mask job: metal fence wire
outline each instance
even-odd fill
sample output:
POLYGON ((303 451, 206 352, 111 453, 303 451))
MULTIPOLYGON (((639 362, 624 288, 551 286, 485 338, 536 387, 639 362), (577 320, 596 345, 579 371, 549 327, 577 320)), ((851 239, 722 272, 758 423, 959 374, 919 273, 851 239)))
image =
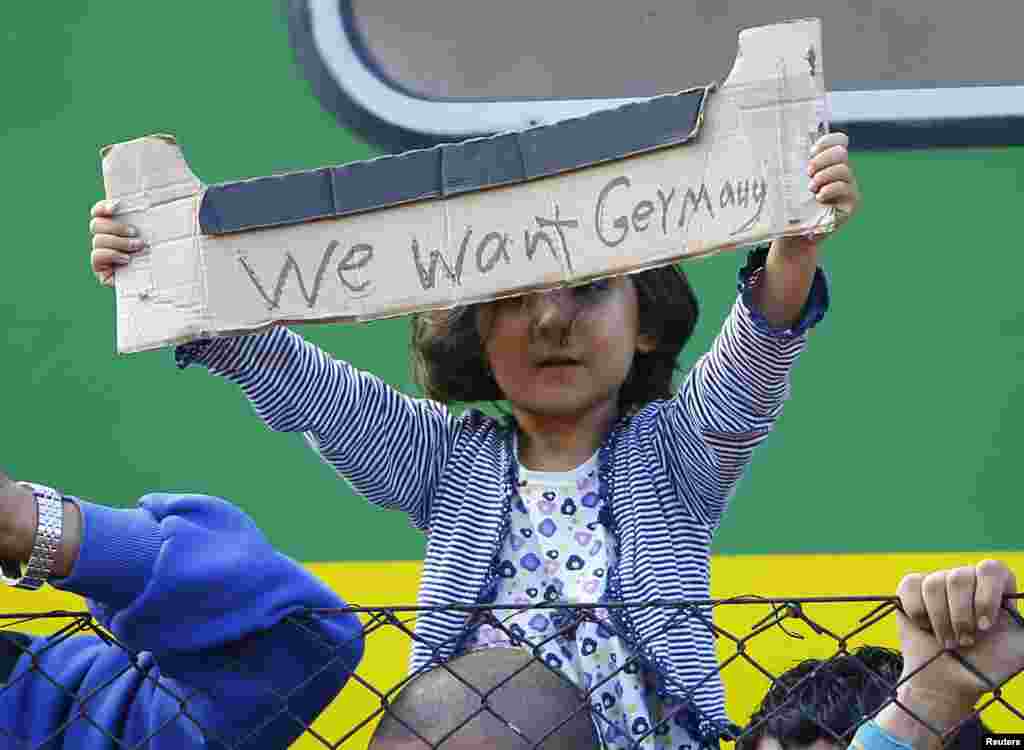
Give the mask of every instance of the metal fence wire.
MULTIPOLYGON (((568 740, 570 726, 582 721, 606 734, 613 721, 606 715, 606 693, 619 672, 649 671, 643 643, 631 644, 619 623, 646 608, 669 609, 666 628, 699 625, 715 638, 721 677, 728 696, 742 693, 748 706, 730 722, 708 715, 691 703, 682 704, 699 727, 724 747, 735 742, 737 750, 755 750, 760 737, 790 731, 812 743, 818 737, 845 747, 859 724, 898 700, 902 666, 897 652, 877 645, 895 643, 897 599, 891 596, 774 598, 746 597, 698 601, 455 607, 469 618, 465 631, 452 636, 460 643, 483 627, 517 648, 515 664, 501 673, 464 670, 461 659, 434 663, 411 676, 404 669, 416 617, 425 607, 351 607, 344 610, 311 610, 282 622, 311 638, 324 640, 314 621, 354 612, 362 622, 366 656, 329 708, 310 724, 292 706, 295 689, 266 696, 275 707, 241 731, 204 725, 203 712, 190 710, 197 700, 226 702, 232 695, 201 696, 184 682, 157 676, 150 655, 132 652, 86 612, 0 613, 0 708, 24 713, 54 711, 53 705, 11 704, 6 695, 22 681, 42 681, 49 692, 76 706, 43 738, 27 739, 11 729, 20 723, 0 715, 0 747, 21 750, 67 750, 73 728, 82 721, 94 728, 98 746, 138 750, 159 746, 159 735, 183 721, 199 747, 273 750, 261 741, 260 728, 274 721, 292 722, 297 739, 292 748, 366 748, 382 719, 403 738, 402 750, 448 748, 471 732, 507 736, 509 748, 556 750, 581 747, 578 739, 568 740), (543 647, 558 639, 572 638, 585 622, 623 639, 635 655, 587 686, 579 686, 543 656, 543 647), (141 679, 142 690, 164 693, 173 709, 150 723, 146 735, 127 738, 96 716, 105 692, 126 678, 141 679), (64 684, 42 665, 41 654, 81 637, 105 652, 109 672, 84 684, 64 684), (559 686, 573 696, 561 717, 539 730, 522 717, 532 711, 529 692, 541 683, 559 686), (416 687, 427 672, 451 686, 460 694, 456 701, 430 696, 433 714, 426 726, 408 707, 427 695, 416 687), (524 611, 544 615, 551 624, 542 637, 530 638, 511 619, 524 611), (857 696, 842 692, 855 682, 857 696)), ((914 716, 948 746, 979 747, 981 731, 1024 731, 1024 678, 1018 673, 998 688, 971 664, 970 654, 946 649, 946 653, 990 687, 969 718, 945 732, 914 716)), ((653 750, 674 716, 667 716, 625 742, 630 749, 653 750)), ((243 642, 219 666, 226 672, 254 669, 253 655, 243 642)), ((323 661, 307 675, 311 682, 342 659, 343 646, 322 641, 323 661)), ((688 697, 715 674, 711 672, 676 692, 688 697)), ((1024 621, 1004 600, 1004 609, 1023 627, 1024 621)))

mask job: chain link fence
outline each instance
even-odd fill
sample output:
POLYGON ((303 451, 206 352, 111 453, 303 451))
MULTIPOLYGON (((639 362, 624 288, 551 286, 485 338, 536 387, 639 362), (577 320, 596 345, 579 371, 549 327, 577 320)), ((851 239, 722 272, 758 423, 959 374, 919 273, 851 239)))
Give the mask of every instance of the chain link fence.
MULTIPOLYGON (((291 725, 297 748, 366 748, 377 724, 385 717, 412 742, 402 748, 446 748, 469 725, 499 727, 511 739, 510 748, 576 748, 560 739, 564 729, 581 717, 606 734, 613 721, 606 714, 604 693, 619 672, 644 670, 640 657, 630 657, 600 680, 580 688, 542 657, 544 647, 558 639, 573 639, 579 627, 589 623, 609 636, 625 638, 620 615, 654 607, 671 610, 667 628, 697 622, 715 638, 720 673, 729 699, 730 722, 694 710, 698 725, 741 750, 754 750, 760 737, 800 724, 808 743, 819 737, 845 747, 859 723, 897 699, 900 671, 897 654, 874 646, 895 645, 897 600, 892 596, 772 599, 751 596, 720 600, 582 605, 547 604, 527 606, 460 607, 468 616, 467 632, 486 628, 520 650, 522 663, 502 676, 479 685, 455 662, 432 665, 471 699, 472 709, 445 718, 443 733, 432 733, 394 709, 398 697, 415 679, 403 670, 416 616, 425 609, 413 607, 356 607, 335 611, 316 610, 288 618, 285 624, 306 637, 324 639, 315 621, 355 612, 363 623, 366 656, 335 700, 317 720, 308 723, 294 705, 297 688, 269 694, 258 718, 236 733, 231 726, 211 726, 209 709, 233 697, 201 695, 184 681, 160 677, 146 653, 133 653, 98 625, 90 613, 64 611, 33 614, 0 614, 0 746, 28 750, 105 747, 127 750, 158 747, 161 733, 174 731, 218 749, 270 748, 260 740, 262 728, 278 721, 291 725), (538 681, 540 672, 571 690, 578 700, 560 721, 540 732, 508 714, 510 689, 523 690, 538 681), (163 694, 161 715, 151 718, 145 734, 127 738, 102 712, 105 692, 121 689, 125 680, 134 683, 136 693, 163 694), (105 664, 106 673, 82 683, 62 684, 57 671, 44 666, 46 652, 78 643, 105 664), (62 701, 72 708, 58 719, 45 738, 28 739, 17 731, 36 712, 54 712, 62 701), (542 637, 529 637, 511 619, 524 611, 544 615, 551 624, 542 637), (36 681, 59 699, 38 705, 8 701, 14 691, 31 696, 22 681, 36 681), (96 744, 72 744, 71 735, 81 736, 83 725, 93 728, 96 744), (863 697, 843 698, 843 681, 853 681, 863 697), (836 693, 822 700, 823 683, 826 694, 834 680, 836 693)), ((1024 732, 1024 678, 1018 673, 999 689, 972 665, 968 654, 946 651, 990 688, 967 721, 943 734, 936 726, 928 728, 947 743, 964 747, 964 736, 980 737, 979 731, 1024 732)), ((671 716, 633 735, 626 746, 640 750, 656 748, 671 716)), ((239 674, 259 667, 243 642, 218 667, 239 674)), ((342 645, 323 642, 323 663, 310 670, 309 681, 338 666, 342 645)), ((1004 603, 1004 609, 1023 627, 1022 617, 1004 603)), ((692 693, 713 673, 686 687, 692 693)), ((644 644, 634 644, 633 652, 644 652, 644 644)))

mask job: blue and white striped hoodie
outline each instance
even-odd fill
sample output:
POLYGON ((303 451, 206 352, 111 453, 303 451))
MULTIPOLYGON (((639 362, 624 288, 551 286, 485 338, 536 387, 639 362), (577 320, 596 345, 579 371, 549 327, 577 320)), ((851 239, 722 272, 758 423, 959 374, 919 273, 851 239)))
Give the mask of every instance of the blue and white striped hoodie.
MULTIPOLYGON (((195 362, 240 385, 262 420, 274 431, 302 432, 330 465, 372 504, 405 512, 428 539, 417 605, 427 607, 489 602, 492 595, 517 472, 509 425, 471 409, 457 417, 439 403, 402 394, 375 377, 333 357, 283 327, 266 333, 178 347, 179 367, 195 362)), ((740 272, 740 293, 710 351, 696 362, 673 399, 653 402, 615 425, 600 450, 604 519, 618 541, 617 568, 609 571, 608 599, 634 602, 708 599, 711 541, 729 499, 754 449, 770 433, 788 395, 790 370, 806 342, 806 332, 825 315, 829 295, 824 273, 818 269, 802 319, 792 329, 773 331, 748 301, 768 251, 761 247, 740 272)), ((725 720, 724 693, 711 632, 702 617, 687 616, 669 607, 617 609, 624 635, 660 678, 662 692, 693 699, 702 718, 700 732, 708 737, 725 720)), ((418 615, 410 667, 415 673, 456 655, 465 636, 466 612, 432 611, 418 615)))

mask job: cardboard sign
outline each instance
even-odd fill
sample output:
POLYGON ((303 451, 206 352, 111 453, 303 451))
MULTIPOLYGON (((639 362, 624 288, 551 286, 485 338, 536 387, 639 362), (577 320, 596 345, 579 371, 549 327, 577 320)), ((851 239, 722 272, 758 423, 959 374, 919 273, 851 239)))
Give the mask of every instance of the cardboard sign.
POLYGON ((693 89, 533 129, 340 166, 205 187, 192 172, 171 136, 152 136, 104 148, 103 167, 107 196, 121 200, 118 218, 136 226, 149 247, 116 273, 118 350, 126 354, 210 336, 240 334, 287 322, 362 321, 478 302, 617 275, 785 236, 831 231, 834 215, 815 201, 806 172, 811 145, 826 131, 819 20, 805 20, 742 31, 735 66, 721 85, 693 89))

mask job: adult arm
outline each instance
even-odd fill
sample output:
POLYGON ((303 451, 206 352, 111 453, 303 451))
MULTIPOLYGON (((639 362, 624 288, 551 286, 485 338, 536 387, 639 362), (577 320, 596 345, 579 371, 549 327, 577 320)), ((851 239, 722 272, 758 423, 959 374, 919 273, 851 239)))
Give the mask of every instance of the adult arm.
MULTIPOLYGON (((67 749, 133 746, 149 737, 152 750, 189 747, 286 748, 340 691, 362 655, 361 628, 352 613, 311 615, 309 609, 337 609, 345 603, 299 564, 276 552, 246 515, 222 499, 202 496, 155 494, 142 498, 137 509, 117 510, 77 500, 70 501, 81 513, 80 535, 64 544, 76 553, 68 576, 51 583, 88 598, 95 618, 115 636, 116 644, 89 635, 61 639, 35 638, 28 642, 0 696, 0 735, 26 740, 28 747, 58 735, 67 749)), ((24 535, 5 521, 27 515, 35 500, 8 485, 0 494, 0 551, 25 559, 24 535), (5 546, 14 537, 21 539, 13 548, 5 546)))
POLYGON ((904 668, 896 693, 898 701, 888 704, 872 722, 860 728, 853 744, 867 750, 894 750, 895 743, 914 750, 940 750, 946 733, 953 732, 974 714, 974 707, 983 694, 1001 687, 1024 670, 1024 629, 1016 600, 1004 600, 1004 596, 1017 593, 1014 572, 1002 561, 984 560, 975 565, 927 574, 910 574, 901 581, 898 592, 903 612, 897 613, 904 668))

